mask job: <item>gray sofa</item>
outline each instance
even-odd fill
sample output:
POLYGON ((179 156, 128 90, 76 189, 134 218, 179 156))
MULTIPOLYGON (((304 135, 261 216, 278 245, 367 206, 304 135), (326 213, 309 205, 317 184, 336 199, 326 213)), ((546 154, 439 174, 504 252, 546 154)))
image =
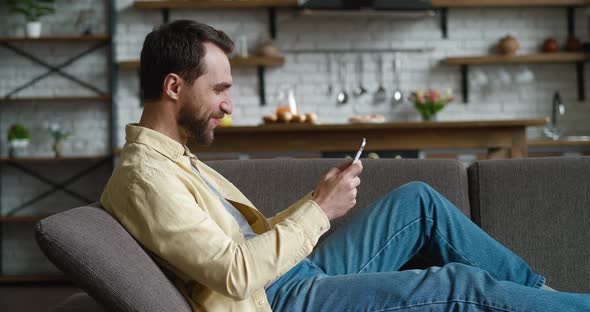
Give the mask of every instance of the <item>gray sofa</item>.
MULTIPOLYGON (((365 160, 358 197, 358 210, 392 189, 410 181, 425 181, 443 194, 484 230, 528 261, 535 270, 548 278, 548 284, 559 290, 590 293, 590 157, 562 157, 514 160, 494 160, 477 162, 467 168, 455 160, 365 160)), ((37 223, 36 234, 38 243, 48 258, 85 292, 74 295, 58 306, 53 311, 190 311, 190 307, 159 267, 151 259, 149 254, 107 213, 96 205, 76 208, 49 217, 37 223)), ((314 187, 319 177, 342 160, 331 159, 297 160, 276 159, 272 160, 213 161, 208 163, 235 184, 265 215, 271 215, 284 208, 314 187)), ((427 266, 423 259, 414 259, 404 267, 427 266)), ((332 230, 347 220, 351 216, 346 216, 333 223, 332 230)))

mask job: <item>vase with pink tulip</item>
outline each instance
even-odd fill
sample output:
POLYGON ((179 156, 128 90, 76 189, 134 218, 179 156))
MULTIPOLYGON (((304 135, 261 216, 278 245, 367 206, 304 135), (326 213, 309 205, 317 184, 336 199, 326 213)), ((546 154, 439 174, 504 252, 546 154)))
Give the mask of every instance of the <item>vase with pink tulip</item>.
POLYGON ((414 103, 414 106, 421 115, 424 121, 432 121, 436 119, 436 114, 440 111, 447 105, 454 100, 451 89, 444 92, 444 93, 434 89, 429 89, 427 90, 421 90, 413 91, 410 96, 409 100, 414 103))

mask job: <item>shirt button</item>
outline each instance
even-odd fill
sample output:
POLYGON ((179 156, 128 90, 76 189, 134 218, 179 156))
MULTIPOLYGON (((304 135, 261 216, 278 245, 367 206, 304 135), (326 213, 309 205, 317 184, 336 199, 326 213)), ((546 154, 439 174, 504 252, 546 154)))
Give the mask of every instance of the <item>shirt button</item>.
POLYGON ((259 306, 262 306, 264 304, 264 300, 262 299, 261 298, 258 302, 259 306))

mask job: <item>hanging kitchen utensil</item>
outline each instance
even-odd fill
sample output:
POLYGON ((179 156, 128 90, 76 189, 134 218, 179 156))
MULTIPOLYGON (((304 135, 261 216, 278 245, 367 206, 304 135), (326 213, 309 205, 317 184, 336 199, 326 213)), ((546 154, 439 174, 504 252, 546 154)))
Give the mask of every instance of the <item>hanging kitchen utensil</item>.
POLYGON ((377 69, 378 81, 379 85, 373 96, 373 104, 380 104, 386 101, 387 94, 385 89, 383 85, 383 59, 381 54, 379 54, 377 58, 377 69))
POLYGON ((348 102, 348 94, 346 90, 345 68, 346 64, 344 60, 342 59, 342 55, 338 60, 338 68, 339 82, 341 86, 341 91, 337 94, 336 99, 337 99, 337 103, 342 105, 348 102))
POLYGON ((333 86, 332 67, 332 57, 330 53, 327 53, 326 56, 326 61, 327 71, 326 76, 327 74, 328 80, 327 95, 330 96, 333 94, 333 86))
POLYGON ((359 97, 363 95, 368 92, 367 91, 366 89, 363 85, 363 78, 364 66, 363 61, 362 54, 358 54, 355 65, 356 78, 357 82, 357 86, 352 92, 352 93, 355 97, 359 97))
POLYGON ((397 52, 394 57, 393 65, 394 79, 395 86, 394 90, 392 94, 392 105, 397 105, 403 103, 404 99, 403 97, 403 93, 400 87, 400 70, 402 65, 402 61, 399 56, 397 52))

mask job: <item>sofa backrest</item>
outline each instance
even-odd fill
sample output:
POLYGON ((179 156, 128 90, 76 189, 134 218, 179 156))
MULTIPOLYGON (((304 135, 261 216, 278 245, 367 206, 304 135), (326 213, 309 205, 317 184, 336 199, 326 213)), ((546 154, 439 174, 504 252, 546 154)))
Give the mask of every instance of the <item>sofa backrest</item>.
POLYGON ((494 238, 526 260, 536 272, 547 277, 547 284, 561 291, 590 292, 590 157, 556 157, 554 158, 533 158, 514 160, 493 160, 476 162, 468 168, 469 190, 472 209, 472 219, 494 238))
MULTIPOLYGON (((264 160, 237 160, 211 161, 206 163, 224 176, 243 192, 262 213, 269 217, 284 209, 306 194, 314 189, 320 178, 332 168, 342 163, 344 159, 266 159, 264 160)), ((364 159, 356 207, 366 207, 371 203, 391 190, 411 181, 422 181, 428 183, 444 195, 469 217, 469 208, 466 170, 460 162, 453 160, 382 159, 375 160, 364 159)), ((340 224, 347 222, 351 213, 332 223, 331 232, 340 224)))
POLYGON ((36 240, 47 257, 75 283, 103 305, 107 311, 191 311, 189 304, 158 267, 121 225, 104 210, 95 206, 84 206, 56 214, 42 220, 36 226, 36 240))

